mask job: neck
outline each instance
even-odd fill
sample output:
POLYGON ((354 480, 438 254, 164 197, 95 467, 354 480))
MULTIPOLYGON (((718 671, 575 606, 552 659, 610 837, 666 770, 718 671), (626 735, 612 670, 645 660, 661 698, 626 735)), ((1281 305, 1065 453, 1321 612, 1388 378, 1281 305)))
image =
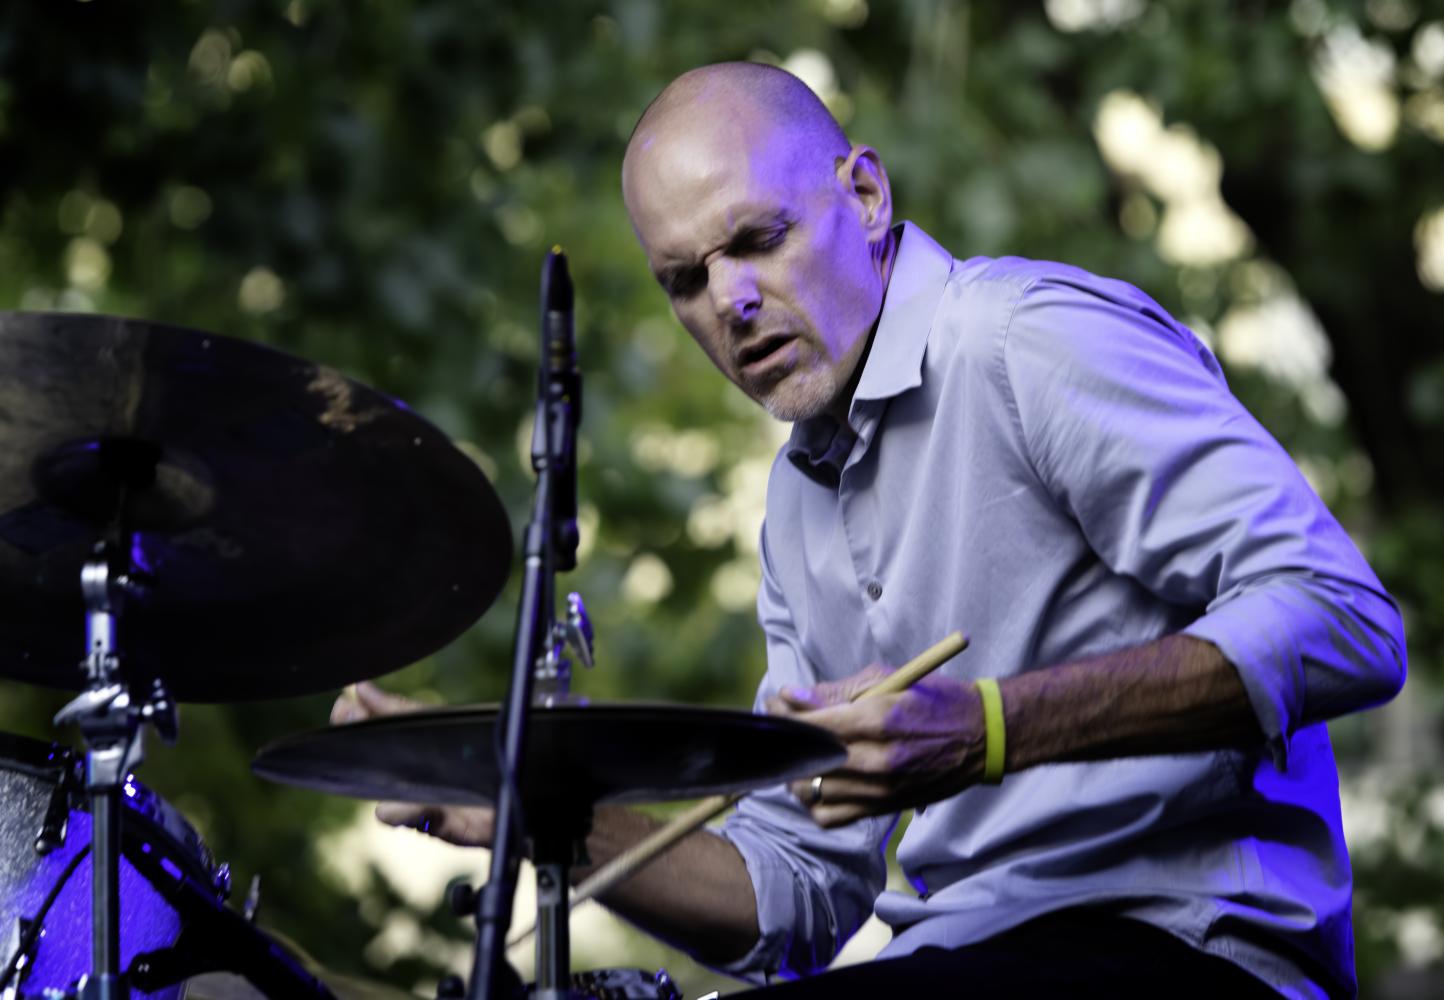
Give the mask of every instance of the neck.
POLYGON ((841 426, 848 426, 850 406, 868 359, 881 317, 896 255, 899 240, 897 231, 890 229, 886 239, 879 244, 875 252, 878 272, 881 283, 882 293, 879 302, 878 313, 867 335, 865 344, 845 386, 825 411, 841 426))

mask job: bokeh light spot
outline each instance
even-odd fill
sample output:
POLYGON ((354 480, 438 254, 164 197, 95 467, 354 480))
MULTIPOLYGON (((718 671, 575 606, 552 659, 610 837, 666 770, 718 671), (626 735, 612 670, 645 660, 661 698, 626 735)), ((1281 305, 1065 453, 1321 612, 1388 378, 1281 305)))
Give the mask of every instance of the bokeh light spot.
POLYGON ((729 561, 717 569, 712 576, 709 588, 712 596, 720 606, 729 611, 736 612, 747 610, 755 604, 758 588, 760 584, 760 569, 755 559, 749 557, 729 561))
POLYGON ((1415 226, 1414 239, 1417 258, 1417 269, 1420 281, 1433 292, 1444 292, 1444 207, 1424 215, 1415 226))
POLYGON ((632 604, 655 604, 664 599, 673 589, 673 577, 665 562, 655 554, 643 552, 637 555, 632 561, 623 578, 621 586, 623 597, 632 604))
POLYGON ((70 241, 66 249, 64 259, 65 272, 70 285, 88 291, 97 291, 104 287, 111 273, 111 258, 101 242, 89 237, 79 237, 70 241))
POLYGON ((866 0, 820 0, 817 6, 822 17, 832 25, 845 29, 856 29, 866 23, 869 15, 869 8, 866 0))
POLYGON ((189 230, 195 229, 208 219, 212 211, 212 202, 207 192, 200 188, 188 185, 179 187, 172 192, 168 200, 168 212, 171 223, 179 228, 189 230))
POLYGON ((204 85, 214 87, 220 87, 225 85, 232 57, 232 48, 230 38, 224 33, 215 29, 208 29, 200 37, 191 51, 188 63, 189 69, 198 81, 204 85))
POLYGON ((230 63, 226 71, 226 83, 233 92, 243 92, 255 89, 269 89, 273 80, 271 67, 263 54, 254 50, 247 50, 238 54, 230 63))
POLYGON ((275 311, 284 303, 285 295, 284 284, 278 276, 267 267, 255 267, 245 275, 241 282, 238 292, 238 304, 243 311, 253 315, 261 315, 275 311))
POLYGON ((522 130, 513 120, 498 121, 486 129, 482 136, 482 146, 488 157, 499 170, 506 171, 516 166, 522 158, 522 130))

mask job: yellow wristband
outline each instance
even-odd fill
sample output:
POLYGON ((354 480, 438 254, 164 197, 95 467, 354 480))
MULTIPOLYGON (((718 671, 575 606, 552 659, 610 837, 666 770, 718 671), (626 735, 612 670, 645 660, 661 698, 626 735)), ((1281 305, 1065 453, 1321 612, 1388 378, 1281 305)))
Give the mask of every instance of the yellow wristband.
POLYGON ((985 733, 985 765, 983 779, 984 784, 1000 784, 1003 778, 1005 757, 1005 727, 1003 707, 999 686, 995 679, 985 678, 975 682, 982 704, 985 733))

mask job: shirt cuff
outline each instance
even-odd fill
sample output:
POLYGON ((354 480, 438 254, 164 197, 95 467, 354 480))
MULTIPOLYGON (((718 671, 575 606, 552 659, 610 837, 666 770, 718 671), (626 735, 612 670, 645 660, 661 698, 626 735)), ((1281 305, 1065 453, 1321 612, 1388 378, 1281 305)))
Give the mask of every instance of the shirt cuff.
POLYGON ((728 964, 716 966, 717 971, 760 986, 765 985, 780 966, 782 956, 785 952, 785 929, 793 926, 795 916, 794 895, 791 891, 777 891, 780 884, 791 889, 794 875, 786 865, 777 861, 774 852, 767 848, 760 837, 748 829, 729 824, 715 831, 735 846, 743 859, 753 888, 757 906, 758 940, 744 956, 728 964))
POLYGON ((1289 621, 1288 609, 1273 600, 1265 591, 1242 595, 1218 606, 1184 629, 1183 633, 1212 643, 1237 670, 1254 713, 1265 736, 1275 767, 1280 771, 1286 770, 1290 734, 1301 722, 1305 685, 1303 661, 1296 637, 1280 623, 1289 621))

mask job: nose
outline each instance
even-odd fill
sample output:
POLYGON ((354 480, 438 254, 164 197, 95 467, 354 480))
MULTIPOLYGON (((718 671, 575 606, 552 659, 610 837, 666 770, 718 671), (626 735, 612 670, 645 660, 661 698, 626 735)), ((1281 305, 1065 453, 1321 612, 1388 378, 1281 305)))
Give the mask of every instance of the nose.
POLYGON ((753 267, 747 262, 729 258, 724 255, 717 258, 709 264, 708 287, 717 316, 728 325, 751 323, 760 307, 761 297, 753 267))

